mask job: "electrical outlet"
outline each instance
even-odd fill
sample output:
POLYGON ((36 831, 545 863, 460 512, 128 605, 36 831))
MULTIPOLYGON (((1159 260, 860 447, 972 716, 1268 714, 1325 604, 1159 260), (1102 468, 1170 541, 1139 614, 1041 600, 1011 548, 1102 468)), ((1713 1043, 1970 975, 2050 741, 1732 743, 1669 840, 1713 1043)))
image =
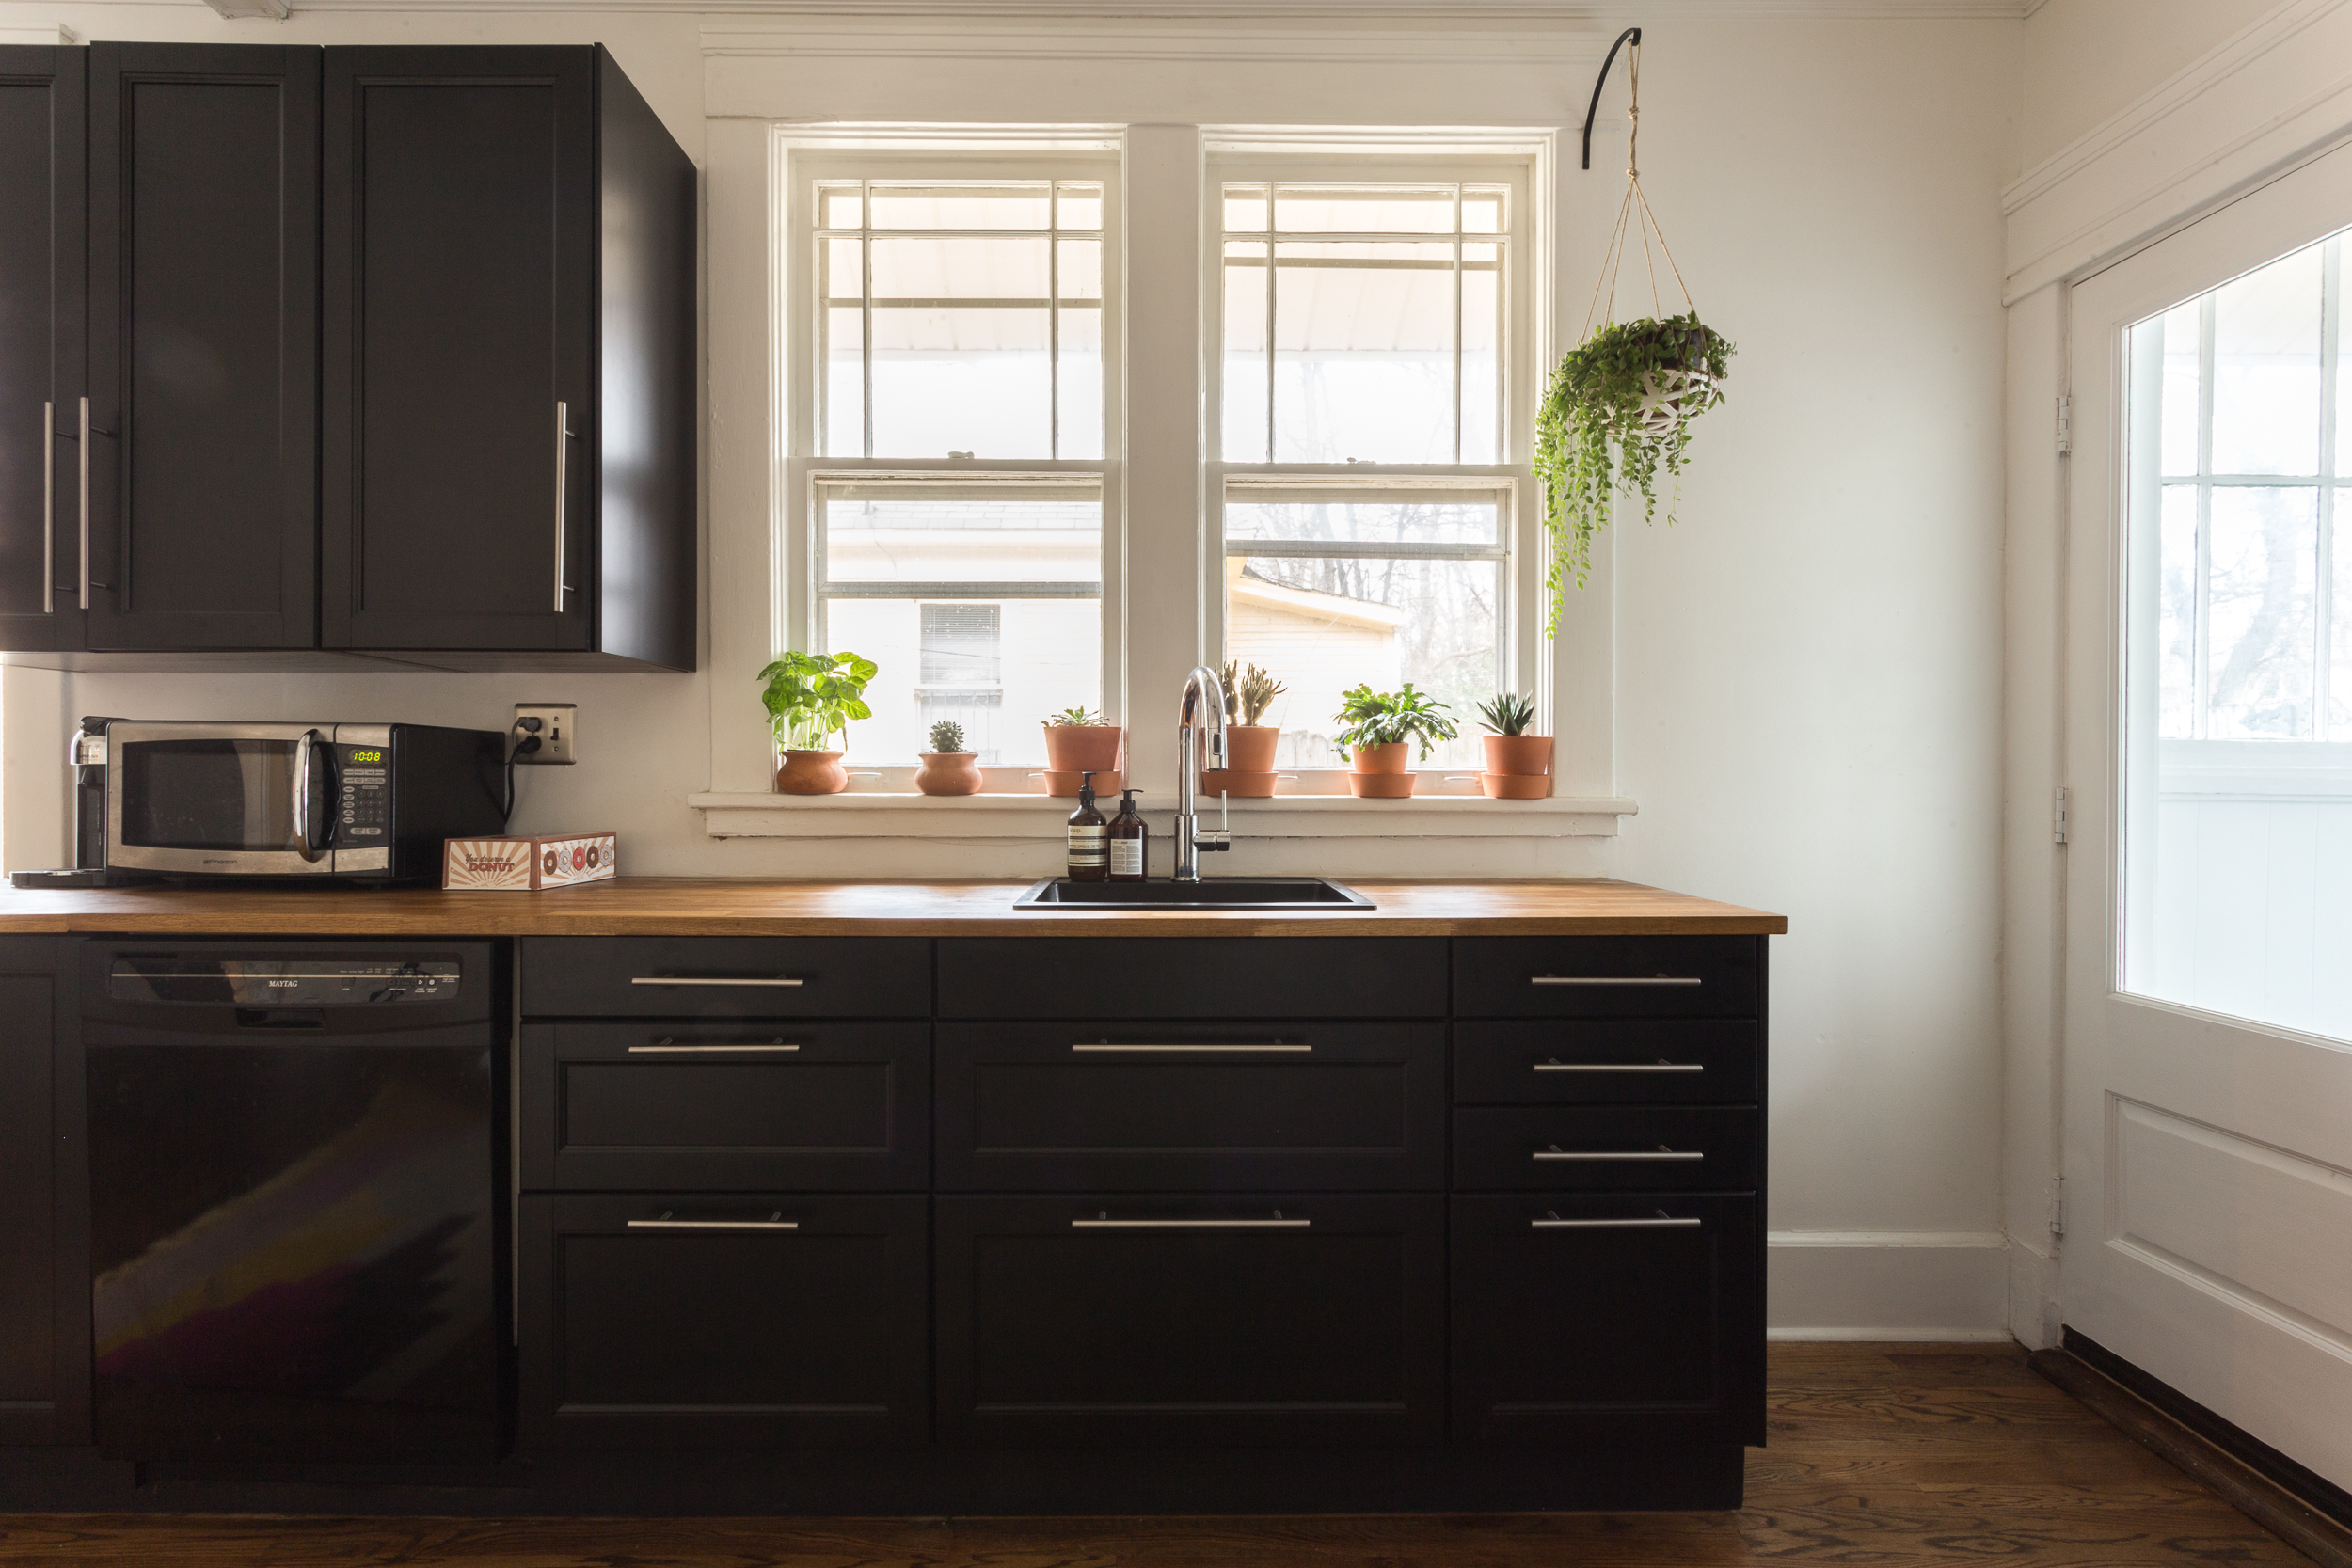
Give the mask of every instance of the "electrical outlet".
POLYGON ((541 744, 537 750, 517 755, 514 760, 520 765, 571 765, 577 762, 577 705, 565 704, 516 704, 516 733, 513 738, 519 740, 526 735, 535 734, 541 744), (535 730, 531 727, 532 721, 537 721, 535 730))

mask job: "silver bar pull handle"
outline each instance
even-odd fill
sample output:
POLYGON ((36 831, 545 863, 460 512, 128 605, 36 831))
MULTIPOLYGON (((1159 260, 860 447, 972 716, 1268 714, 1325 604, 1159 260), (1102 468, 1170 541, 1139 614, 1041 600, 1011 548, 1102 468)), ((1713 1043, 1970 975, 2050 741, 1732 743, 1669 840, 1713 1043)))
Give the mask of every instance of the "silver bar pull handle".
POLYGON ((54 403, 45 401, 43 406, 42 469, 42 504, 40 523, 43 550, 43 614, 52 613, 55 609, 54 515, 55 449, 56 435, 54 403))
POLYGON ((560 615, 565 609, 565 594, 571 590, 564 579, 567 514, 568 452, 572 433, 569 427, 567 402, 556 403, 554 562, 553 566, 553 611, 560 615))
POLYGON ((1104 1217, 1093 1219, 1073 1219, 1070 1222, 1072 1228, 1088 1229, 1305 1229, 1311 1227, 1311 1221, 1304 1218, 1283 1218, 1279 1216, 1267 1219, 1115 1219, 1104 1217))
POLYGON ((1703 984, 1702 977, 1661 975, 1650 976, 1586 976, 1535 975, 1530 977, 1530 984, 1539 986, 1634 987, 1697 987, 1703 984))
POLYGON ((1310 1053, 1313 1048, 1308 1043, 1210 1043, 1206 1044, 1150 1043, 1073 1042, 1070 1048, 1073 1053, 1310 1053))
POLYGON ((293 784, 293 824, 296 847, 304 861, 314 863, 320 859, 322 851, 313 841, 310 829, 309 804, 311 792, 311 770, 316 745, 321 737, 317 729, 306 730, 296 742, 293 784))
POLYGON ((800 988, 804 982, 799 977, 712 977, 633 976, 630 982, 633 986, 669 987, 766 988, 800 988))
POLYGON ((1705 1158, 1704 1151, 1678 1151, 1662 1145, 1654 1150, 1628 1150, 1564 1151, 1554 1145, 1546 1149, 1533 1152, 1532 1158, 1536 1161, 1631 1162, 1702 1162, 1705 1158))
POLYGON ((790 1231, 799 1229, 798 1222, 785 1220, 778 1210, 765 1219, 721 1220, 675 1219, 673 1211, 667 1211, 655 1219, 633 1219, 626 1222, 626 1228, 632 1230, 675 1231, 790 1231))
POLYGON ((1704 1224, 1700 1217, 1671 1217, 1662 1209, 1650 1217, 1562 1219, 1554 1211, 1548 1211, 1545 1216, 1529 1220, 1531 1229, 1590 1229, 1697 1227, 1704 1224))
POLYGON ((79 401, 79 546, 80 562, 78 608, 87 611, 90 607, 91 568, 90 554, 90 461, 91 429, 89 401, 85 395, 79 401))
POLYGON ((780 1039, 767 1042, 723 1043, 677 1043, 672 1037, 666 1037, 654 1043, 629 1045, 627 1053, 641 1054, 771 1053, 798 1052, 802 1046, 780 1039))
POLYGON ((1661 1058, 1654 1064, 1626 1063, 1562 1063, 1554 1058, 1545 1062, 1534 1064, 1533 1071, 1539 1072, 1645 1073, 1704 1073, 1704 1064, 1673 1063, 1661 1058))

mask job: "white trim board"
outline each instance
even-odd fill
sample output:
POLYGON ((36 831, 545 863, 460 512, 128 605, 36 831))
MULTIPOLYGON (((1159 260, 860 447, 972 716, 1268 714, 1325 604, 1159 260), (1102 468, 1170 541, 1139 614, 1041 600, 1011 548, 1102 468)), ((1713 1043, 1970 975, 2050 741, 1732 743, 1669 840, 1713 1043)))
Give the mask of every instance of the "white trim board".
MULTIPOLYGON (((295 11, 444 11, 487 13, 665 12, 755 14, 804 18, 852 16, 869 20, 902 18, 963 21, 1009 18, 1072 23, 1108 20, 1309 20, 1332 24, 1424 21, 1448 25, 1465 23, 1573 23, 1614 26, 1622 20, 1623 7, 1596 0, 294 0, 295 11)), ((1646 0, 1641 11, 1645 22, 1711 19, 1938 20, 2021 21, 2040 0, 1646 0)), ((153 0, 86 0, 100 5, 151 4, 153 0)))
POLYGON ((1773 1231, 1767 1235, 1767 1336, 1778 1339, 2008 1340, 2009 1243, 1999 1232, 1773 1231))

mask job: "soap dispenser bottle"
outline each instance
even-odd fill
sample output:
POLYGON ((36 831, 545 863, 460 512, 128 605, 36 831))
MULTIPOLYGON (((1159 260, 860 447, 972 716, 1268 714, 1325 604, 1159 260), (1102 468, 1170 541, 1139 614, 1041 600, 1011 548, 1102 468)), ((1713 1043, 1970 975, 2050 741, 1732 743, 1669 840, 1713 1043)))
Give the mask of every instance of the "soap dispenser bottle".
POLYGON ((1068 819, 1067 879, 1073 882, 1101 882, 1107 879, 1107 826, 1095 802, 1091 770, 1082 774, 1078 808, 1068 819))
POLYGON ((1148 859, 1148 826, 1136 809, 1134 798, 1137 791, 1132 788, 1123 791, 1120 809, 1108 827, 1108 880, 1117 883, 1141 883, 1147 879, 1148 859))

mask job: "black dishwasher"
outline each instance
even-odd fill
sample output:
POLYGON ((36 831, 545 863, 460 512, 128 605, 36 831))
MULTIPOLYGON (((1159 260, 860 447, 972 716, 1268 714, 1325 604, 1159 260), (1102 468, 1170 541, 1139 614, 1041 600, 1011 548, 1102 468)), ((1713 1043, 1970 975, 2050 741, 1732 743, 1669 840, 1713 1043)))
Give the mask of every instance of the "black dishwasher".
POLYGON ((505 1078, 508 1004, 501 951, 489 943, 90 940, 81 945, 80 995, 88 1066, 95 1435, 103 1453, 128 1459, 487 1463, 501 1450, 509 1365, 505 1078))

